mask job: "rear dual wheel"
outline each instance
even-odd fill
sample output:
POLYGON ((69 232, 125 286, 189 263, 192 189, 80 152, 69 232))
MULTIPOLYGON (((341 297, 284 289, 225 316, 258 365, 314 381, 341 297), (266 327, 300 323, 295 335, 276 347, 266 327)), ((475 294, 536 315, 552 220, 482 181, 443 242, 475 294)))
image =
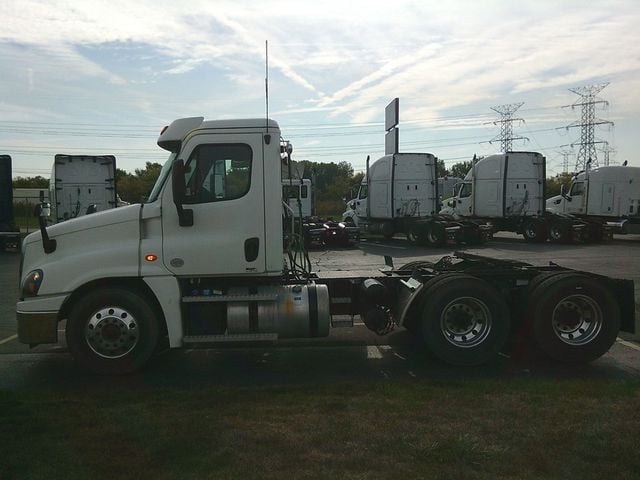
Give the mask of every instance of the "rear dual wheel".
POLYGON ((546 241, 548 234, 546 224, 540 221, 528 221, 524 226, 522 233, 524 238, 527 242, 536 243, 542 243, 546 241))
POLYGON ((421 332, 427 348, 438 358, 453 365, 468 366, 480 365, 494 358, 506 342, 510 325, 509 310, 502 296, 491 286, 483 280, 464 274, 449 274, 441 278, 437 277, 426 283, 422 313, 421 332))
POLYGON ((586 275, 566 273, 560 273, 541 280, 532 290, 529 297, 529 308, 533 339, 536 345, 548 355, 557 360, 572 363, 585 363, 595 360, 608 351, 615 341, 620 327, 620 312, 613 296, 607 288, 586 275))

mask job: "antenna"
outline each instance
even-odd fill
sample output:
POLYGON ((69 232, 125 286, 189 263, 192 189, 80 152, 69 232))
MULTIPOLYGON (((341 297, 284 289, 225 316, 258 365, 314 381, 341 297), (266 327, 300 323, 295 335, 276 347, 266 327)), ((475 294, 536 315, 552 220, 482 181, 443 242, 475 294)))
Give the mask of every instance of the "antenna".
POLYGON ((269 100, 268 79, 269 81, 268 72, 268 40, 265 40, 265 90, 266 112, 266 127, 268 133, 269 123, 269 100))

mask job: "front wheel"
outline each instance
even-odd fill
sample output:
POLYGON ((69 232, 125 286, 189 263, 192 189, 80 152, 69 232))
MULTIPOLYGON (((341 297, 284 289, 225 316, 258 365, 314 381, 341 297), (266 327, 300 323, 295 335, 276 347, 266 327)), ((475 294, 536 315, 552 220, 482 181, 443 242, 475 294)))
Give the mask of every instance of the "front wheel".
POLYGON ((157 345, 159 334, 159 329, 155 313, 149 304, 142 296, 127 290, 114 288, 92 291, 77 302, 70 312, 66 328, 66 337, 68 346, 76 362, 86 369, 97 373, 110 374, 122 374, 132 372, 142 367, 151 357, 157 345))
POLYGON ((468 366, 480 365, 494 358, 506 342, 510 325, 509 310, 504 300, 498 292, 483 280, 463 274, 457 274, 441 280, 435 278, 424 286, 425 298, 422 314, 422 335, 427 348, 438 358, 453 365, 468 366))

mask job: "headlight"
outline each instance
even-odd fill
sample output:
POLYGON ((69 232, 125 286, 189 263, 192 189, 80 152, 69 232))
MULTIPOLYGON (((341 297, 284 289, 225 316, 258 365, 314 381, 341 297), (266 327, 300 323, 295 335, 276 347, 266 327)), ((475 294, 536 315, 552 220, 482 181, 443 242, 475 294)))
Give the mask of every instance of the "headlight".
POLYGON ((42 270, 34 270, 29 273, 23 280, 21 290, 23 298, 35 296, 37 295, 41 284, 43 279, 43 274, 42 270))

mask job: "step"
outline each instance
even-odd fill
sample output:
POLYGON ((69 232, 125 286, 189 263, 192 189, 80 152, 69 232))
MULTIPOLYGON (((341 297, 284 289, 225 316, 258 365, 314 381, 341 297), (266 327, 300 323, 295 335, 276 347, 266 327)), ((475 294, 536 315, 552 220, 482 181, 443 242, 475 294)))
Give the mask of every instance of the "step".
POLYGON ((224 302, 238 302, 261 301, 276 301, 279 297, 273 294, 267 295, 268 294, 262 295, 257 294, 253 295, 219 295, 197 296, 188 296, 182 297, 182 303, 201 303, 224 302))
POLYGON ((257 342, 274 341, 278 339, 278 334, 274 333, 257 333, 253 334, 241 334, 219 335, 201 335, 187 336, 183 337, 183 343, 187 344, 206 343, 221 343, 244 342, 257 342))

